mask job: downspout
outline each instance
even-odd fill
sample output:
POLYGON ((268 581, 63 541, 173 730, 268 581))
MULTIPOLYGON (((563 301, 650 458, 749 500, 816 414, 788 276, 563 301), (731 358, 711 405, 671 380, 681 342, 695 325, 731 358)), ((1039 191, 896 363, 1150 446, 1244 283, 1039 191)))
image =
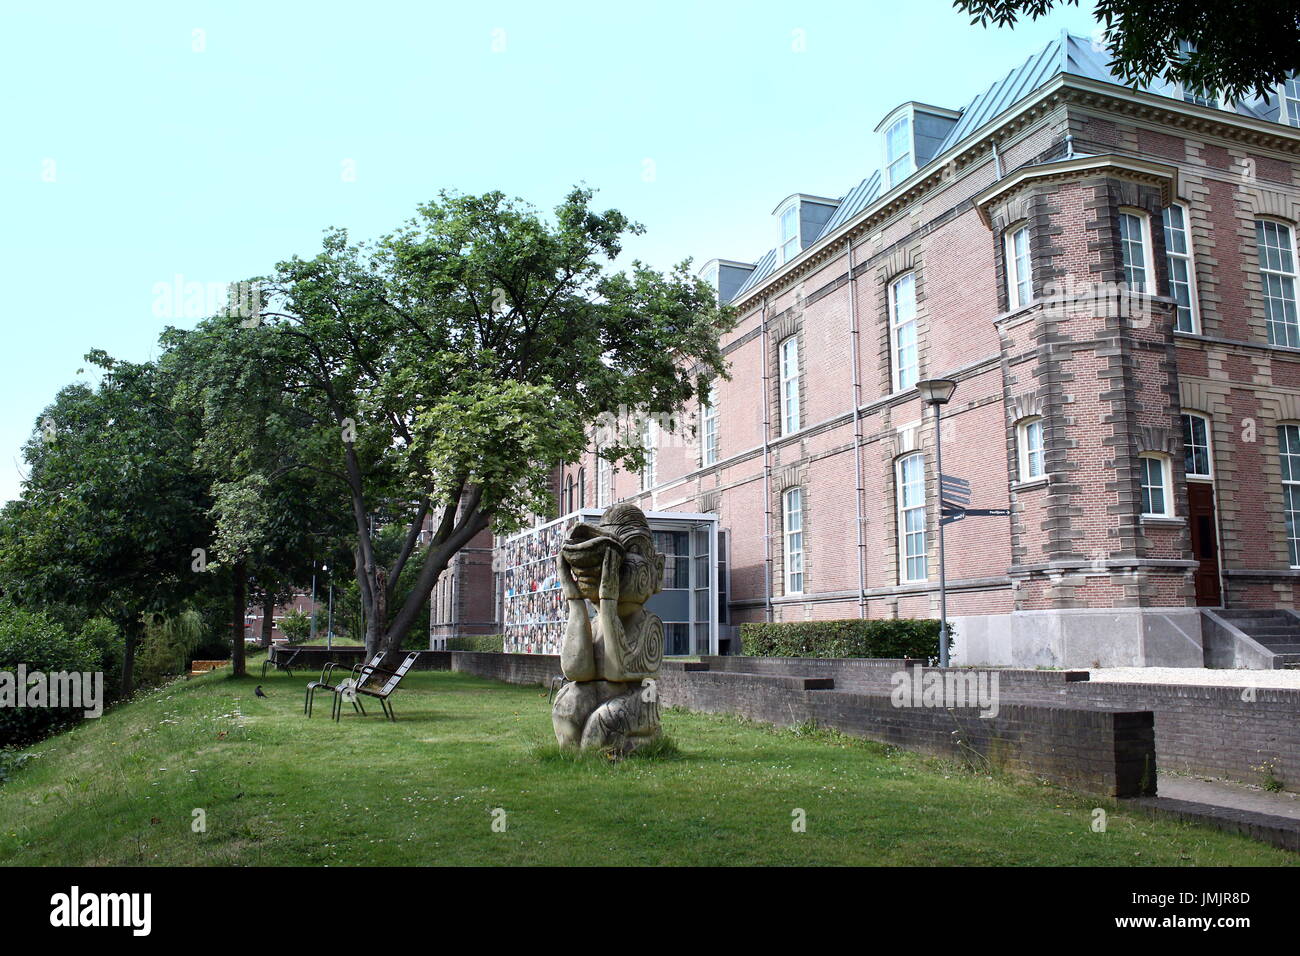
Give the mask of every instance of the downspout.
POLYGON ((771 404, 768 342, 768 300, 766 295, 763 300, 761 319, 761 333, 763 364, 763 435, 764 555, 765 619, 768 623, 773 621, 772 584, 772 574, 773 564, 771 538, 772 515, 771 500, 771 471, 770 450, 771 404))
POLYGON ((855 501, 858 569, 859 617, 866 618, 866 568, 864 516, 864 499, 865 493, 862 460, 862 439, 860 357, 860 334, 857 317, 852 239, 846 236, 846 255, 848 263, 848 288, 852 359, 851 363, 854 434, 854 457, 856 481, 855 501))

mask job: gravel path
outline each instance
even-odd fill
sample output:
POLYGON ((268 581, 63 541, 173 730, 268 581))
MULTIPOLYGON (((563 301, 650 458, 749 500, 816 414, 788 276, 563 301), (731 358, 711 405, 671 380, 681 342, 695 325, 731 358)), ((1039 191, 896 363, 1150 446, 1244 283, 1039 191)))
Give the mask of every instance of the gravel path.
POLYGON ((1282 670, 1237 670, 1193 668, 1142 667, 1126 667, 1122 668, 1089 668, 1090 680, 1098 682, 1119 682, 1289 688, 1300 689, 1300 669, 1282 670))

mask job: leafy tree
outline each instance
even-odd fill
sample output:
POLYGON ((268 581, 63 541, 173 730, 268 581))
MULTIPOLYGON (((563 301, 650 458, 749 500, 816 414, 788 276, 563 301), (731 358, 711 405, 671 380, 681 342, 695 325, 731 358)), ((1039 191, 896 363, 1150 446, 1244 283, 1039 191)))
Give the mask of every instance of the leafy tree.
MULTIPOLYGON (((1300 3, 1295 0, 1098 0, 1094 16, 1103 24, 1113 70, 1127 83, 1143 86, 1163 77, 1195 90, 1222 91, 1228 99, 1241 99, 1251 92, 1270 97, 1285 78, 1300 68, 1300 3), (1179 41, 1190 42, 1195 51, 1184 53, 1179 41)), ((971 15, 973 24, 1014 26, 1022 16, 1036 20, 1064 2, 1076 6, 1079 0, 955 0, 956 8, 971 15)))
POLYGON ((70 605, 108 619, 123 635, 121 691, 132 688, 135 651, 147 613, 173 613, 210 582, 195 571, 195 550, 209 546, 208 482, 193 465, 193 421, 173 413, 166 396, 167 383, 156 365, 122 362, 96 350, 86 358, 106 371, 98 387, 76 384, 64 388, 40 416, 23 453, 30 470, 19 498, 0 511, 0 588, 15 602, 30 609, 70 605))
POLYGON ((310 634, 311 622, 309 615, 298 609, 293 609, 281 618, 280 629, 284 633, 290 644, 297 645, 307 640, 310 634))
MULTIPOLYGON (((354 551, 354 571, 370 648, 394 654, 418 619, 440 574, 459 550, 487 527, 503 533, 552 508, 545 480, 552 465, 576 460, 586 446, 586 427, 604 412, 635 406, 671 414, 697 393, 703 381, 726 371, 718 340, 731 321, 710 287, 690 276, 686 262, 664 275, 636 262, 627 273, 607 271, 626 237, 642 230, 619 212, 593 210, 589 191, 573 190, 549 219, 495 191, 478 197, 443 194, 395 232, 374 244, 353 244, 342 230, 329 231, 319 256, 279 263, 267 287, 272 306, 254 332, 261 376, 254 401, 240 401, 240 388, 232 388, 217 401, 228 435, 266 426, 284 456, 344 490, 354 551), (375 536, 389 526, 399 528, 400 545, 390 562, 380 563, 375 536)), ((639 467, 644 449, 631 441, 610 443, 601 454, 639 467)), ((196 336, 224 335, 218 319, 201 324, 196 336)))

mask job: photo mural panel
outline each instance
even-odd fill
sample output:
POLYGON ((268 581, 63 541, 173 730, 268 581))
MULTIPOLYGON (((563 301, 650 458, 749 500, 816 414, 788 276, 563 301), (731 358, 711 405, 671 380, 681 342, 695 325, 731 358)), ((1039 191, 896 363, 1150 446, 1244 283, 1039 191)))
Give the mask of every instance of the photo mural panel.
POLYGON ((564 632, 567 611, 558 576, 557 558, 561 546, 578 519, 577 515, 507 540, 498 545, 503 577, 503 631, 505 652, 559 654, 564 632))

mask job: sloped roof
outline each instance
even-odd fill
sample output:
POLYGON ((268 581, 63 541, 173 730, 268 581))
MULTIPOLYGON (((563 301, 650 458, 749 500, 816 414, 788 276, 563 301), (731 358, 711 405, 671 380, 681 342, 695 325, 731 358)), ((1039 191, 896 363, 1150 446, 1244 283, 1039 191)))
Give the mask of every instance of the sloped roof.
MULTIPOLYGON (((960 117, 935 152, 937 158, 1031 95, 1058 74, 1064 73, 1123 86, 1128 86, 1109 69, 1109 54, 1096 46, 1091 38, 1074 36, 1064 32, 969 102, 960 112, 960 117)), ((823 236, 837 229, 881 196, 881 174, 878 168, 847 193, 821 231, 823 236)), ((1277 97, 1238 102, 1233 109, 1238 114, 1275 122, 1279 121, 1279 105, 1277 97)), ((738 299, 777 269, 777 251, 774 247, 760 259, 756 267, 732 299, 738 299)), ((1165 82, 1141 88, 1148 92, 1177 97, 1177 90, 1165 82)))

